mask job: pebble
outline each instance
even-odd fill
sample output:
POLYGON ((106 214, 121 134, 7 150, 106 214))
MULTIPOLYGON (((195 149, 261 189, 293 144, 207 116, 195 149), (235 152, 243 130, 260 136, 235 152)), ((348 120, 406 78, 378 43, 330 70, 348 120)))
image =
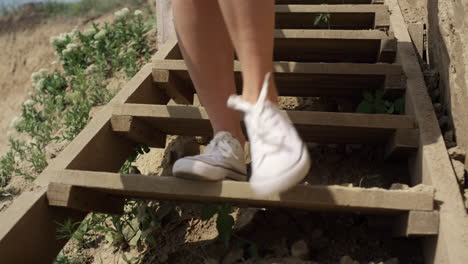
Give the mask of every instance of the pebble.
POLYGON ((453 141, 454 135, 454 134, 453 130, 448 130, 444 133, 444 137, 443 135, 445 141, 449 141, 449 142, 453 141))
POLYGON ((305 260, 307 257, 308 259, 309 251, 307 244, 304 240, 302 240, 295 242, 291 247, 291 256, 294 257, 305 260))
POLYGON ((465 152, 461 147, 457 146, 453 147, 448 149, 448 153, 451 159, 457 160, 461 162, 465 162, 466 153, 465 152))
POLYGON ((439 122, 439 126, 442 127, 446 127, 444 126, 448 125, 449 119, 448 117, 444 115, 445 116, 440 117, 438 121, 439 122))
POLYGON ((440 89, 438 88, 436 89, 434 89, 431 94, 431 95, 434 100, 437 100, 440 96, 440 89))
POLYGON ((241 248, 233 248, 233 249, 228 252, 228 253, 224 258, 222 262, 222 264, 232 264, 237 262, 242 259, 244 254, 244 250, 241 248))
POLYGON ((311 239, 313 239, 313 240, 321 238, 323 235, 323 230, 321 229, 314 229, 311 233, 311 239))
POLYGON ((204 263, 205 264, 219 264, 219 261, 217 259, 211 258, 209 258, 205 260, 204 263))
POLYGON ((442 104, 440 103, 434 103, 433 106, 436 113, 441 113, 442 111, 442 104))
POLYGON ((387 260, 383 263, 386 264, 399 264, 399 259, 397 258, 392 258, 387 260))
POLYGON ((390 190, 406 190, 411 188, 408 185, 399 183, 393 183, 390 188, 390 190))
POLYGON ((354 261, 351 257, 347 256, 343 256, 340 260, 340 262, 338 263, 343 264, 359 264, 359 262, 358 261, 354 261))
POLYGON ((464 189, 465 204, 465 206, 468 210, 468 189, 464 189))
POLYGON ((456 175, 458 181, 460 185, 465 185, 465 168, 464 163, 463 163, 460 161, 454 159, 452 160, 451 160, 454 171, 456 175))

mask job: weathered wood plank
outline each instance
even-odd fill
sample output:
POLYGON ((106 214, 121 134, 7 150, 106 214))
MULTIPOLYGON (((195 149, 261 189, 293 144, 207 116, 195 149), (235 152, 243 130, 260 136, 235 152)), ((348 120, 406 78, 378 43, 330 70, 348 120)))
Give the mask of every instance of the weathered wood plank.
POLYGON ((275 24, 277 29, 363 29, 381 29, 388 30, 390 26, 390 21, 388 9, 385 5, 277 5, 276 8, 275 24), (316 24, 315 22, 318 16, 323 13, 330 14, 330 21, 327 23, 322 22, 316 24))
POLYGON ((166 144, 166 135, 153 128, 152 126, 141 120, 137 118, 130 116, 113 116, 111 119, 111 123, 113 131, 123 136, 128 138, 136 143, 143 144, 143 143, 150 147, 157 148, 164 148, 166 144))
POLYGON ((111 214, 122 214, 125 201, 124 199, 110 195, 106 193, 99 192, 84 188, 68 185, 54 183, 50 183, 47 192, 47 198, 49 205, 53 206, 64 207, 80 210, 86 212, 97 212, 111 214))
POLYGON ((392 33, 386 32, 379 30, 311 30, 289 29, 275 30, 274 56, 273 57, 275 61, 321 62, 346 62, 369 63, 383 62, 393 64, 396 52, 396 41, 392 33))
POLYGON ((424 24, 420 23, 416 23, 412 24, 408 24, 408 31, 419 56, 422 60, 424 53, 424 24))
POLYGON ((428 94, 423 75, 409 34, 397 0, 385 0, 391 12, 391 20, 392 28, 398 40, 398 61, 403 66, 407 79, 407 89, 405 98, 407 103, 406 112, 414 115, 418 122, 420 130, 420 147, 414 158, 409 160, 409 167, 411 172, 413 184, 425 183, 433 185, 436 189, 436 199, 440 208, 439 237, 432 239, 424 240, 425 263, 464 263, 468 258, 468 218, 461 193, 449 159, 435 113, 433 109, 431 100, 428 94))
POLYGON ((408 157, 409 154, 414 153, 418 150, 419 144, 419 129, 397 129, 387 142, 385 152, 385 159, 399 159, 408 157))
POLYGON ((65 220, 81 221, 84 217, 85 213, 70 209, 50 207, 47 201, 46 192, 50 178, 47 172, 51 170, 70 168, 110 171, 118 171, 124 161, 134 149, 134 144, 122 139, 111 130, 110 122, 112 105, 130 101, 142 103, 157 103, 163 101, 158 90, 154 91, 151 71, 153 67, 149 64, 137 73, 117 95, 97 114, 80 134, 53 160, 42 174, 34 182, 35 186, 33 190, 22 193, 5 211, 0 214, 0 255, 3 263, 42 264, 50 264, 67 241, 57 239, 57 225, 65 220), (148 94, 157 95, 153 97, 140 97, 148 94), (18 245, 21 245, 21 250, 18 250, 18 245))
MULTIPOLYGON (((273 66, 275 81, 281 96, 302 96, 306 97, 323 96, 342 96, 360 98, 363 91, 384 88, 385 93, 391 96, 400 96, 404 93, 405 87, 405 79, 400 65, 384 64, 344 63, 310 63, 288 62, 275 62, 273 66)), ((193 93, 195 92, 188 73, 184 61, 180 60, 163 60, 161 61, 153 61, 153 71, 155 75, 159 74, 160 70, 168 70, 175 73, 193 93)), ((238 92, 241 92, 242 86, 242 80, 240 63, 236 61, 234 64, 234 68, 238 92)))
POLYGON ((177 103, 182 104, 186 104, 191 105, 193 102, 193 90, 189 88, 187 84, 186 85, 187 80, 182 79, 176 75, 167 70, 153 70, 153 80, 157 85, 157 86, 166 91, 170 98, 174 100, 177 103))
POLYGON ((181 56, 179 49, 176 49, 177 43, 178 41, 176 37, 174 37, 165 42, 158 50, 158 52, 154 54, 151 60, 156 60, 173 59, 177 58, 181 56))
POLYGON ((254 195, 247 182, 224 181, 220 182, 207 182, 186 180, 173 177, 137 175, 125 175, 113 173, 63 170, 53 172, 53 182, 75 186, 91 188, 95 188, 125 197, 132 197, 189 201, 198 201, 233 202, 255 206, 277 206, 329 211, 354 211, 392 213, 410 210, 433 211, 433 197, 434 193, 432 189, 421 189, 417 191, 400 191, 377 189, 354 188, 338 186, 306 185, 298 185, 283 194, 270 196, 261 198, 254 195))
MULTIPOLYGON (((390 138, 397 129, 414 129, 416 125, 413 118, 409 116, 395 115, 367 114, 341 113, 300 111, 283 111, 283 114, 287 114, 298 130, 304 140, 316 142, 361 143, 376 143, 390 138)), ((159 130, 163 133, 168 134, 198 136, 211 135, 212 130, 208 116, 203 107, 183 106, 173 105, 175 106, 149 105, 128 104, 124 105, 116 105, 114 108, 114 115, 132 116, 140 118, 159 130)))
POLYGON ((411 211, 398 217, 394 224, 393 235, 399 237, 406 237, 427 236, 431 236, 438 235, 439 225, 439 213, 436 211, 411 211))

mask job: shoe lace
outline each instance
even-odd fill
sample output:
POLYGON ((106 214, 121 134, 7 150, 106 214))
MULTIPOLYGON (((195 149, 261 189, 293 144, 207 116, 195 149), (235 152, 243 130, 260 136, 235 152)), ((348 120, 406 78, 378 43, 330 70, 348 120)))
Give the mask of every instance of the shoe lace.
POLYGON ((234 150, 232 146, 233 143, 231 138, 229 137, 224 133, 220 133, 214 137, 208 145, 205 150, 206 155, 216 156, 220 153, 224 158, 234 157, 238 160, 238 156, 234 153, 234 150))
POLYGON ((228 106, 248 114, 251 119, 251 123, 252 129, 255 133, 256 138, 264 143, 278 148, 283 145, 284 137, 274 132, 278 129, 282 129, 280 116, 273 111, 268 111, 266 107, 264 107, 267 102, 266 99, 271 74, 269 71, 265 77, 257 103, 253 105, 243 100, 240 96, 234 95, 228 99, 228 106))

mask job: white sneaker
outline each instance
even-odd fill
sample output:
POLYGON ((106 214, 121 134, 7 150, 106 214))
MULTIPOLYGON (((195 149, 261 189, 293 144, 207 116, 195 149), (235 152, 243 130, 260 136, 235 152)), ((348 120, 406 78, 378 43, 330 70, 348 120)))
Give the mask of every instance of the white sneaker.
POLYGON ((228 102, 228 106, 241 111, 245 113, 244 120, 250 142, 250 147, 252 162, 252 174, 250 179, 250 183, 253 190, 258 196, 265 196, 283 192, 300 183, 306 176, 310 168, 310 161, 308 149, 299 136, 288 116, 282 113, 276 105, 266 100, 270 75, 270 72, 266 76, 258 101, 254 104, 244 101, 240 96, 234 95, 229 98, 228 102))
POLYGON ((206 148, 203 154, 194 156, 184 157, 176 161, 172 170, 174 176, 187 179, 211 181, 220 181, 226 178, 241 181, 246 181, 247 175, 244 152, 243 148, 237 139, 236 139, 228 132, 221 131, 217 133, 206 148))

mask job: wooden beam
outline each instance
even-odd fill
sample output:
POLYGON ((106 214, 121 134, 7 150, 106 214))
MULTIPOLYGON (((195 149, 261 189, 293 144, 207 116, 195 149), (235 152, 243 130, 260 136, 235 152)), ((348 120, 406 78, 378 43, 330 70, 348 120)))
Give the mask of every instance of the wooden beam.
MULTIPOLYGON (((385 93, 393 97, 402 96, 405 90, 404 76, 400 65, 384 64, 348 63, 310 63, 288 62, 275 62, 273 66, 275 74, 274 76, 280 95, 285 96, 302 96, 306 97, 327 96, 341 96, 352 97, 360 99, 363 91, 384 88, 385 93)), ((160 70, 167 70, 174 73, 179 79, 184 80, 182 84, 187 86, 192 92, 195 92, 184 61, 180 60, 163 60, 153 62, 153 71, 155 75, 159 74, 160 70)), ((240 62, 234 61, 234 68, 238 92, 241 92, 242 86, 242 80, 240 62)))
POLYGON ((111 123, 113 131, 123 136, 128 138, 136 143, 145 144, 150 147, 157 148, 165 148, 166 144, 166 135, 155 129, 153 127, 142 120, 131 116, 112 116, 111 123))
POLYGON ((390 138, 387 143, 385 151, 385 159, 398 159, 407 158, 409 154, 414 153, 418 150, 419 144, 419 129, 397 129, 394 133, 390 138))
POLYGON ((390 26, 390 22, 388 8, 383 5, 344 5, 277 5, 276 8, 275 24, 277 29, 347 29, 381 29, 388 30, 390 26), (325 13, 330 14, 330 23, 320 23, 316 25, 315 21, 319 15, 325 13))
MULTIPOLYGON (((57 239, 57 225, 67 219, 74 221, 81 221, 86 214, 76 210, 52 207, 48 206, 46 193, 50 178, 48 172, 52 170, 69 168, 86 169, 100 171, 118 171, 124 161, 134 149, 134 144, 122 139, 112 131, 110 124, 111 110, 113 104, 122 104, 131 99, 133 94, 146 94, 141 89, 154 89, 153 85, 148 85, 148 77, 152 78, 151 72, 152 65, 139 71, 127 84, 90 122, 85 128, 49 165, 46 169, 34 182, 34 189, 24 192, 18 197, 13 202, 7 209, 0 214, 0 254, 2 263, 43 264, 48 264, 52 262, 67 241, 57 239), (21 245, 21 250, 18 250, 18 245, 21 245)), ((155 98, 148 98, 143 103, 149 103, 153 100, 158 103, 161 99, 156 96, 155 98)), ((150 94, 156 91, 149 91, 150 94)))
POLYGON ((51 264, 67 241, 62 239, 57 239, 57 225, 67 219, 78 221, 82 219, 86 214, 66 208, 49 207, 46 196, 46 187, 37 187, 33 190, 24 192, 18 197, 14 201, 5 211, 0 214, 0 254, 2 263, 41 264, 51 264))
MULTIPOLYGON (((416 126, 414 120, 411 116, 395 115, 369 114, 342 113, 326 112, 295 111, 283 111, 283 114, 287 114, 294 124, 303 138, 308 141, 321 142, 327 142, 350 143, 356 142, 365 143, 377 143, 390 138, 397 129, 412 129, 416 126)), ((132 116, 140 118, 144 120, 165 134, 198 136, 211 135, 212 130, 208 116, 203 107, 183 106, 169 106, 127 104, 114 106, 114 115, 132 116)))
POLYGON ((106 193, 95 191, 85 188, 68 185, 53 183, 48 185, 47 195, 47 199, 50 206, 65 207, 80 210, 86 212, 97 212, 109 214, 122 214, 125 201, 124 199, 110 195, 106 193))
POLYGON ((439 225, 439 213, 436 211, 410 211, 410 212, 400 215, 394 224, 393 231, 394 236, 401 237, 408 237, 429 236, 433 236, 438 235, 439 225))
POLYGON ((443 138, 432 105, 416 54, 401 11, 397 0, 385 0, 391 12, 391 18, 392 28, 398 40, 398 60, 404 69, 407 79, 406 101, 408 107, 404 110, 409 114, 413 114, 417 120, 420 131, 420 147, 414 158, 409 160, 409 167, 411 172, 413 184, 423 183, 433 185, 436 190, 436 199, 440 208, 439 236, 432 239, 426 239, 424 243, 425 263, 465 263, 468 258, 468 218, 460 189, 444 144, 443 138))
POLYGON ((167 70, 153 70, 153 79, 156 84, 162 89, 164 89, 171 99, 172 98, 177 104, 186 104, 190 105, 193 104, 193 97, 194 91, 187 86, 186 81, 181 79, 176 75, 167 70))
POLYGON ((173 59, 177 58, 181 56, 180 51, 177 47, 177 42, 178 42, 177 38, 171 38, 162 45, 158 50, 158 52, 154 54, 151 60, 153 61, 156 60, 173 59))
POLYGON ((311 30, 283 29, 275 31, 274 60, 279 61, 318 62, 346 62, 369 63, 381 62, 392 63, 396 53, 396 43, 393 34, 379 30, 311 30))
POLYGON ((395 213, 410 210, 433 211, 433 199, 434 193, 431 188, 406 191, 394 190, 355 188, 336 186, 308 185, 297 185, 289 191, 279 195, 273 195, 262 198, 255 196, 247 182, 226 181, 216 182, 193 181, 172 177, 136 175, 125 175, 113 173, 63 170, 53 172, 53 182, 75 186, 90 188, 94 188, 124 197, 129 197, 170 200, 192 201, 232 202, 262 207, 271 206, 289 207, 325 211, 354 211, 388 213, 395 213))
POLYGON ((420 23, 415 23, 411 24, 408 24, 408 31, 418 54, 420 59, 424 58, 423 57, 424 51, 424 24, 420 23))
POLYGON ((397 46, 397 40, 394 38, 389 38, 387 39, 383 39, 380 43, 380 52, 379 52, 377 61, 380 62, 387 63, 391 63, 395 62, 397 46))

